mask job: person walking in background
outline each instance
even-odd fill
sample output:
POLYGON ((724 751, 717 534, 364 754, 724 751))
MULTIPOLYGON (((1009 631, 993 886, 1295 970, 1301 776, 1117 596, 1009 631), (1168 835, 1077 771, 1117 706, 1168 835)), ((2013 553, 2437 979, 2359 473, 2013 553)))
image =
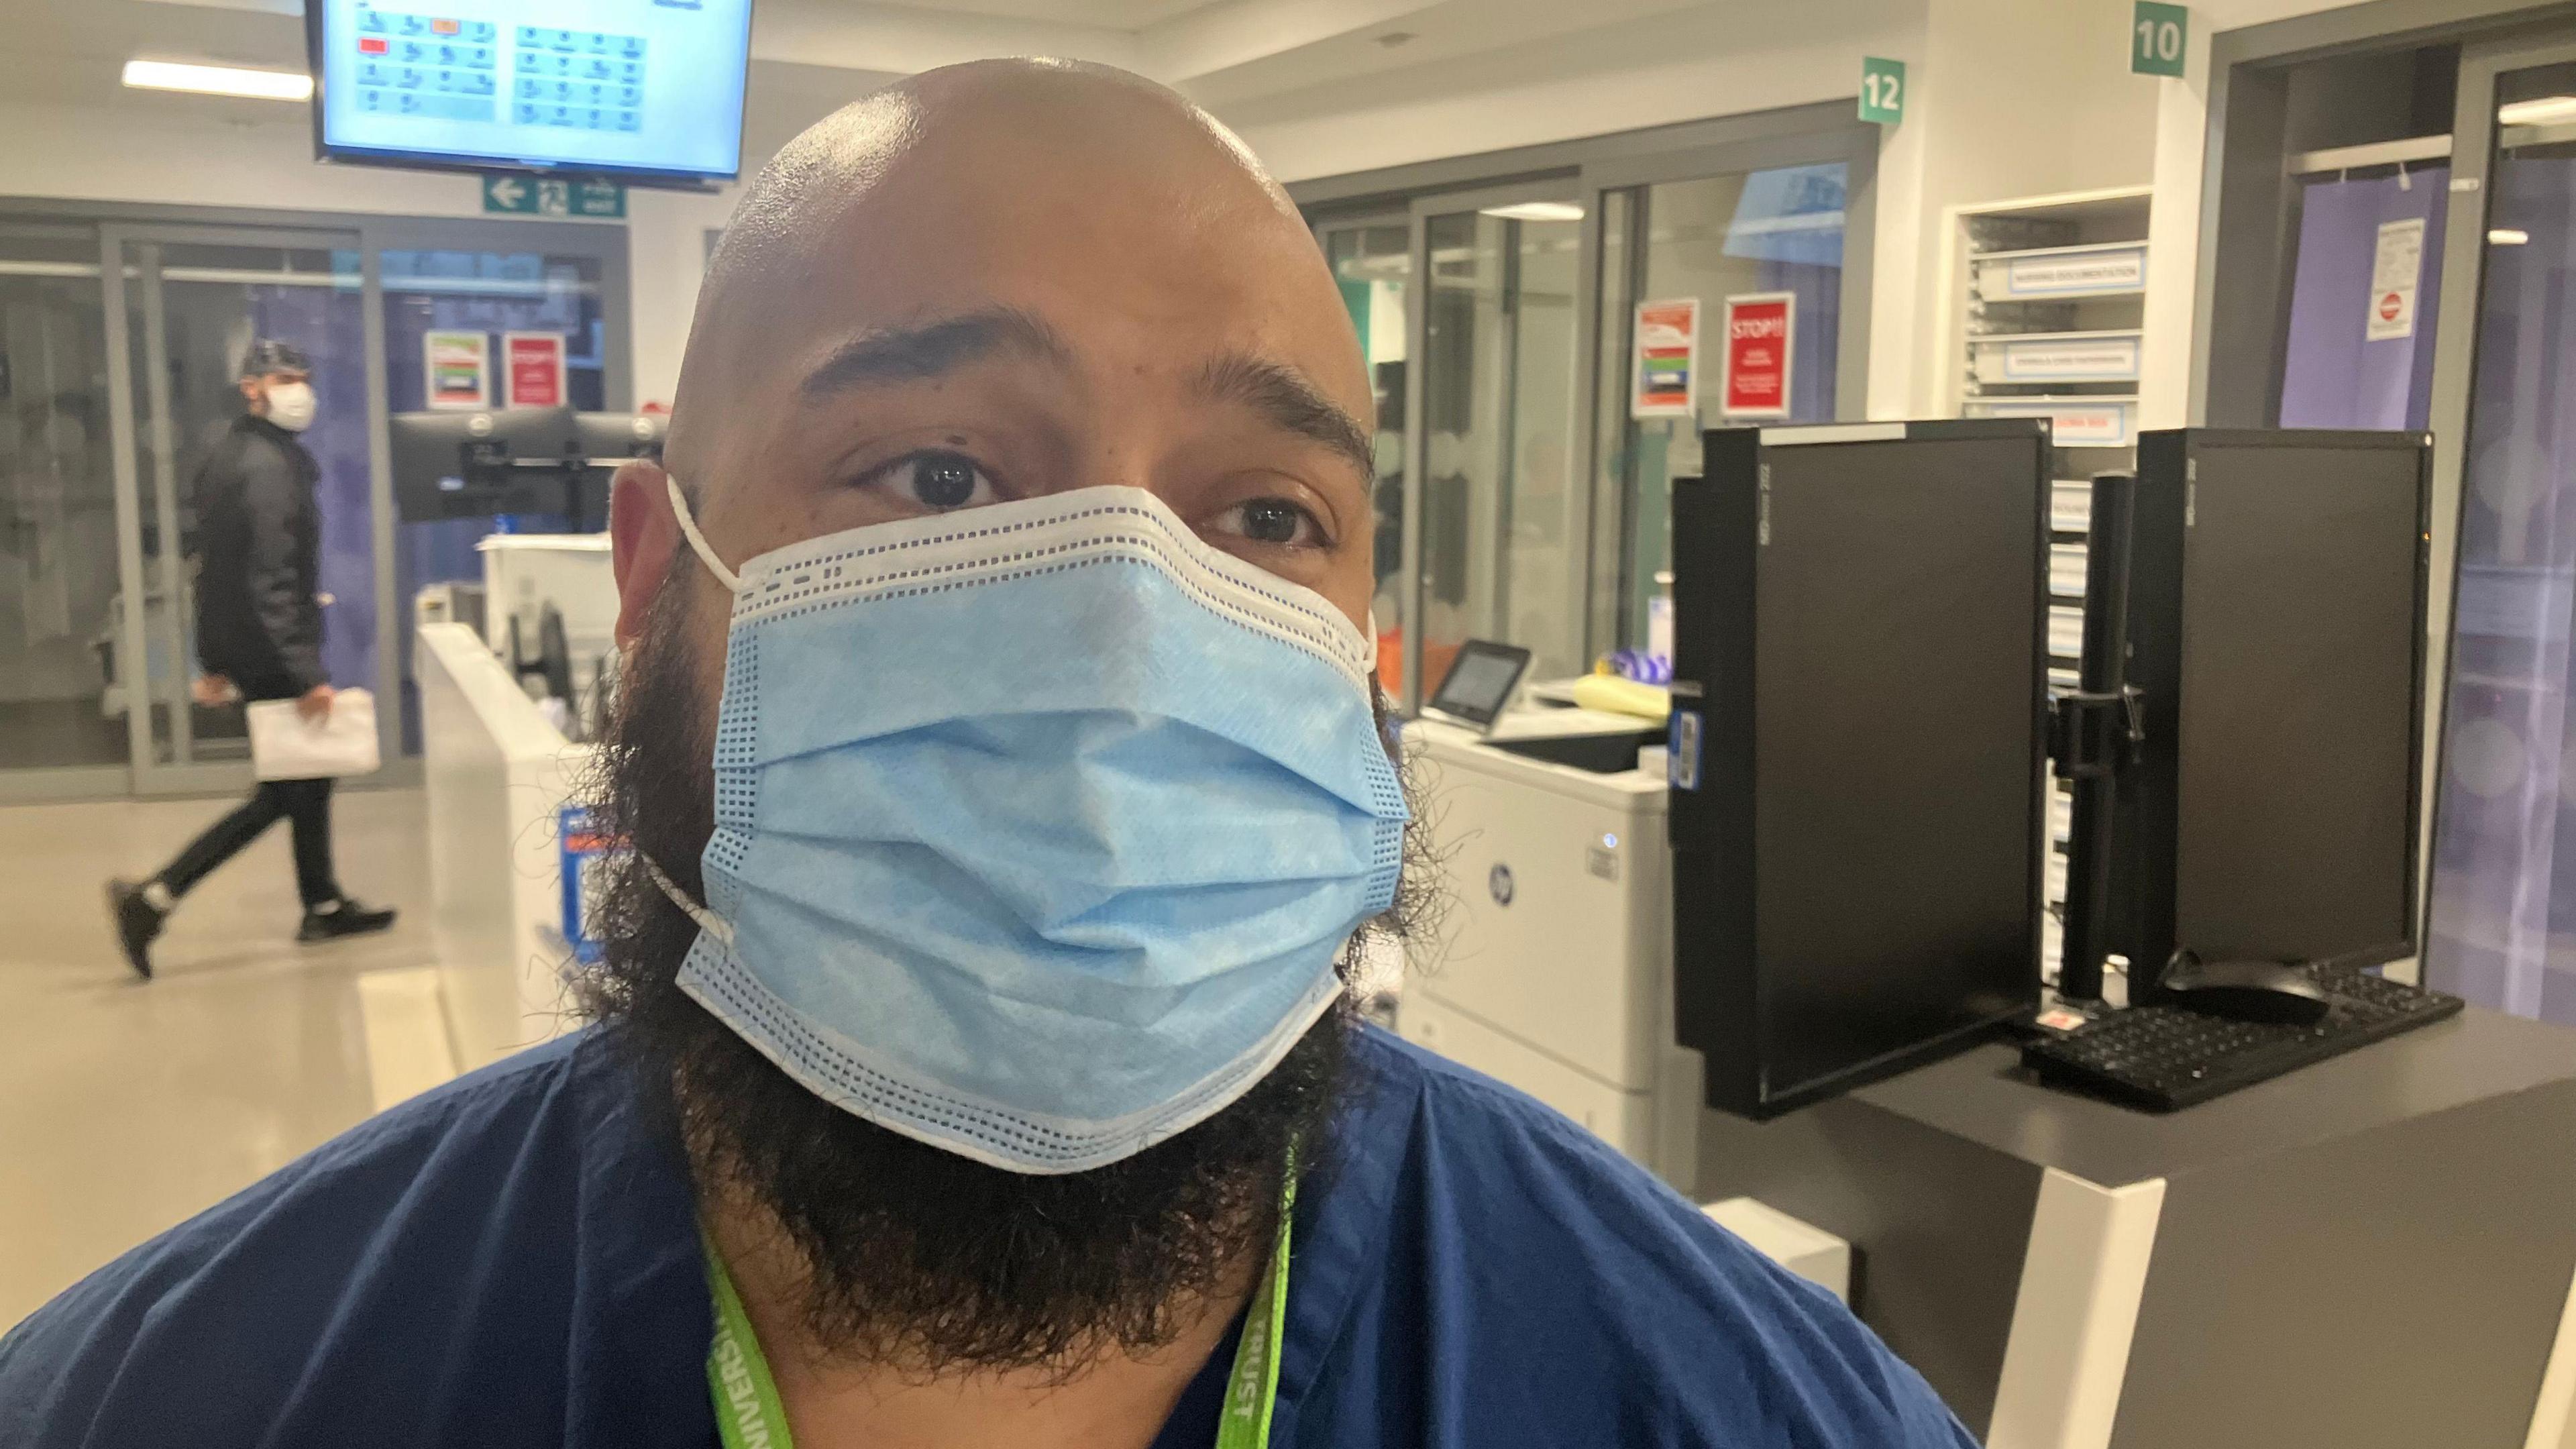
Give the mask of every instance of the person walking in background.
MULTIPOLYGON (((318 589, 319 465, 297 438, 317 415, 308 359, 282 341, 260 340, 245 356, 239 383, 248 409, 221 438, 193 481, 201 521, 196 638, 203 675, 193 686, 199 704, 290 699, 308 720, 329 714, 334 694, 321 660, 323 623, 318 589)), ((153 974, 148 950, 180 896, 283 817, 291 822, 297 882, 305 913, 297 940, 310 942, 382 930, 393 924, 394 910, 365 907, 344 895, 336 880, 330 844, 330 778, 263 781, 248 800, 192 841, 162 871, 142 882, 110 880, 107 890, 113 925, 127 962, 145 980, 153 974)))

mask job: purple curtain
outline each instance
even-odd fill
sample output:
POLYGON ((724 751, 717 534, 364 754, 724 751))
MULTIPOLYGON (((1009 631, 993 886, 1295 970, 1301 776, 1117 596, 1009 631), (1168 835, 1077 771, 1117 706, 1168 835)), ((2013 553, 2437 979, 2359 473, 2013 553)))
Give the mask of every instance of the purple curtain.
POLYGON ((2447 167, 2426 167, 2407 175, 2363 180, 2310 182, 2304 189, 2279 422, 2282 427, 2417 430, 2427 427, 2449 174, 2447 167), (2415 325, 2411 336, 2371 341, 2366 336, 2373 296, 2373 274, 2380 227, 2409 218, 2425 222, 2415 325))

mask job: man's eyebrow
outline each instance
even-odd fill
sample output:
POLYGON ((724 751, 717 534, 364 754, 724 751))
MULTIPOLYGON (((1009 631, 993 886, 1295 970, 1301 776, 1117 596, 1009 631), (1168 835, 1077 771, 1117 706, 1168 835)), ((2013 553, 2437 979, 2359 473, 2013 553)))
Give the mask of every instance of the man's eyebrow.
POLYGON ((838 347, 805 378, 800 388, 809 399, 866 385, 927 380, 1008 351, 1057 366, 1069 365, 1070 352, 1049 324, 1033 313, 1005 305, 910 326, 872 330, 838 347))
POLYGON ((1230 354, 1207 364, 1195 388, 1209 402, 1229 403, 1250 408, 1275 427, 1325 445, 1349 460, 1364 481, 1373 478, 1376 470, 1371 434, 1354 416, 1327 397, 1299 371, 1284 364, 1243 354, 1230 354))

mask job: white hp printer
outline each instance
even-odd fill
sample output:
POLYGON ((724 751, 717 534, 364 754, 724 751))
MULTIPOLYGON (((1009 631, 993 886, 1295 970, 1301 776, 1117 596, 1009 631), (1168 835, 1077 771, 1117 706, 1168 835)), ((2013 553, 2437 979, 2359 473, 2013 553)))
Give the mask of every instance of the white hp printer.
POLYGON ((1405 1038, 1524 1090, 1603 1137, 1686 1193, 1693 1189, 1701 1085, 1698 1055, 1676 1046, 1673 1026, 1665 782, 1662 771, 1639 768, 1641 750, 1659 763, 1664 730, 1642 717, 1540 703, 1509 708, 1526 652, 1470 643, 1404 741, 1446 894, 1433 939, 1414 943, 1395 1018, 1405 1038))

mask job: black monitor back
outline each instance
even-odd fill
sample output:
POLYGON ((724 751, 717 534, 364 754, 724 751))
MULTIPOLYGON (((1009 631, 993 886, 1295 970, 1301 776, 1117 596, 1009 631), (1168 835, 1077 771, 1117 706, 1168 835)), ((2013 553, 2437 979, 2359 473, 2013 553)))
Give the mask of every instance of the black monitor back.
POLYGON ((2427 435, 2393 432, 2177 430, 2142 435, 2132 529, 2128 682, 2143 691, 2144 742, 2116 792, 2108 945, 2130 959, 2132 1000, 2155 999, 2154 977, 2177 946, 2209 959, 2273 959, 2369 965, 2409 956, 2416 947, 2430 473, 2427 435))
POLYGON ((1705 478, 1677 483, 1674 493, 1675 713, 1672 804, 1676 1034, 1704 1057, 1710 1106, 1763 1117, 1956 1050, 2037 1004, 2044 858, 2048 433, 2041 422, 1995 420, 1707 433, 1705 478))
POLYGON ((662 455, 669 415, 658 413, 603 413, 582 412, 574 415, 580 450, 595 462, 640 457, 659 459, 662 455))
POLYGON ((566 459, 583 456, 583 433, 569 407, 400 412, 388 419, 389 444, 398 517, 407 522, 516 513, 585 514, 582 468, 564 466, 566 459), (556 465, 547 469, 494 467, 507 459, 556 465))

